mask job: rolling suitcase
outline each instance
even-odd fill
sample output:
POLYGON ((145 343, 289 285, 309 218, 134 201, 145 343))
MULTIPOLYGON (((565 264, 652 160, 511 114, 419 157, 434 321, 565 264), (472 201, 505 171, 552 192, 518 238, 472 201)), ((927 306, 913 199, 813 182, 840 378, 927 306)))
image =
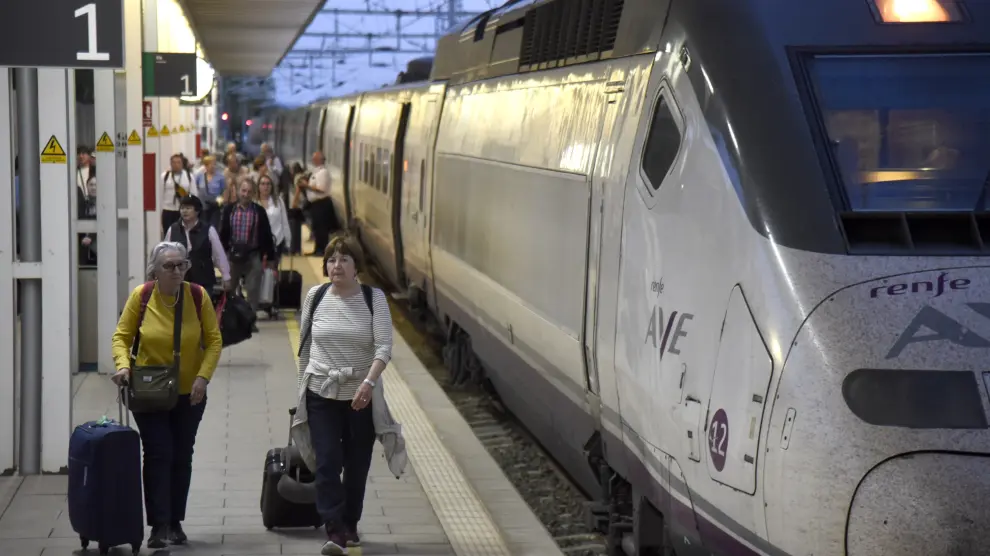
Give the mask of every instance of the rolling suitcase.
POLYGON ((301 309, 302 288, 303 286, 301 273, 293 269, 291 259, 290 260, 290 269, 287 271, 281 270, 278 274, 276 289, 276 301, 278 309, 293 309, 297 311, 301 309))
POLYGON ((137 555, 144 541, 144 531, 141 465, 141 448, 139 433, 131 428, 129 411, 124 425, 123 391, 118 400, 120 421, 104 420, 88 422, 75 428, 70 438, 68 504, 70 522, 74 531, 79 534, 83 550, 87 548, 90 542, 98 542, 100 554, 108 554, 111 547, 128 544, 137 555))
MULTIPOLYGON (((302 461, 297 449, 292 445, 291 436, 287 447, 272 448, 266 455, 260 504, 263 524, 266 529, 298 527, 322 527, 322 520, 317 512, 315 504, 315 478, 302 461)), ((290 425, 295 412, 294 407, 290 412, 290 425)))

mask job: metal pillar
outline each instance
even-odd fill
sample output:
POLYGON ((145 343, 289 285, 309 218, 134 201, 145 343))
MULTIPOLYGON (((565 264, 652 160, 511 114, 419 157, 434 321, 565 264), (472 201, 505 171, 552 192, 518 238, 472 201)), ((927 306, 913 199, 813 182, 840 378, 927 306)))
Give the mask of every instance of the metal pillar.
MULTIPOLYGON (((20 397, 21 401, 19 467, 21 474, 39 474, 41 466, 41 441, 42 333, 42 283, 37 280, 24 280, 21 292, 21 366, 20 397)), ((18 118, 17 141, 20 146, 19 175, 21 212, 19 222, 19 235, 21 243, 21 261, 41 263, 41 188, 39 158, 33 150, 34 146, 39 145, 38 96, 38 69, 16 69, 18 118)))
POLYGON ((98 372, 111 375, 115 370, 111 344, 108 340, 113 335, 118 319, 117 289, 118 253, 118 196, 117 149, 126 149, 126 134, 117 125, 116 110, 115 71, 108 70, 94 70, 95 129, 96 167, 103 170, 98 173, 96 198, 97 254, 97 315, 86 315, 88 322, 96 321, 98 349, 98 372), (111 141, 112 145, 107 151, 100 148, 100 139, 111 141), (118 132, 122 132, 124 141, 118 141, 118 132))
MULTIPOLYGON (((53 135, 65 152, 65 159, 41 157, 40 173, 40 213, 45 217, 44 226, 40 226, 41 252, 41 319, 44 324, 40 344, 45 347, 41 360, 40 373, 33 376, 42 380, 41 405, 44 409, 41 425, 41 471, 59 473, 66 469, 72 412, 71 375, 74 346, 64 350, 66 339, 72 338, 73 322, 66 318, 76 302, 72 294, 73 277, 77 272, 72 266, 75 238, 72 234, 71 200, 75 198, 73 168, 74 153, 66 146, 70 144, 69 102, 74 99, 70 69, 39 69, 37 73, 38 104, 45 108, 32 116, 38 123, 36 140, 19 143, 23 161, 38 164, 38 154, 48 146, 53 135)), ((23 366, 25 374, 33 370, 28 360, 28 336, 31 331, 28 321, 34 303, 28 296, 30 280, 23 288, 25 293, 22 322, 25 348, 23 366)), ((27 225, 23 230, 22 249, 33 232, 27 225)), ((25 195, 22 200, 22 224, 25 214, 31 214, 25 195)), ((28 411, 32 398, 24 395, 22 402, 28 411)), ((22 195, 31 189, 31 181, 26 181, 22 189, 22 195)), ((26 446, 37 439, 24 435, 22 439, 26 446)))
MULTIPOLYGON (((119 205, 127 208, 122 212, 127 221, 127 240, 126 272, 118 299, 122 308, 130 292, 145 281, 146 251, 146 226, 145 222, 143 180, 144 130, 142 122, 142 79, 141 70, 143 45, 142 40, 142 1, 124 2, 125 39, 126 125, 122 128, 127 130, 129 139, 132 134, 140 139, 136 142, 129 140, 126 152, 126 201, 119 205)), ((122 275, 125 268, 121 267, 122 275)))
MULTIPOLYGON (((159 242, 161 237, 160 224, 161 220, 158 196, 159 186, 156 179, 155 198, 150 200, 145 199, 141 208, 145 225, 145 243, 142 247, 142 253, 150 253, 151 249, 159 242), (147 201, 149 206, 154 206, 153 210, 145 211, 143 205, 147 201)), ((143 51, 159 51, 159 32, 166 33, 165 29, 159 30, 158 5, 158 0, 143 0, 144 7, 143 14, 143 51)), ((144 153, 150 155, 154 155, 155 175, 158 175, 157 167, 162 164, 162 155, 165 139, 160 137, 150 137, 146 135, 144 153)), ((162 103, 156 98, 149 98, 144 101, 149 102, 152 108, 152 127, 160 132, 167 119, 162 116, 162 103)), ((138 185, 143 188, 143 179, 138 185)), ((150 163, 145 160, 144 164, 150 163)), ((144 273, 142 269, 142 279, 144 273)))
MULTIPOLYGON (((15 259, 15 211, 13 189, 14 167, 14 153, 11 133, 1 133, 0 138, 0 222, 4 223, 0 233, 0 407, 3 411, 0 415, 0 472, 6 473, 16 467, 16 427, 19 411, 15 403, 18 380, 16 376, 17 368, 15 356, 15 329, 17 316, 14 297, 15 283, 13 267, 15 259)), ((0 129, 13 130, 10 71, 6 68, 0 68, 0 129)))

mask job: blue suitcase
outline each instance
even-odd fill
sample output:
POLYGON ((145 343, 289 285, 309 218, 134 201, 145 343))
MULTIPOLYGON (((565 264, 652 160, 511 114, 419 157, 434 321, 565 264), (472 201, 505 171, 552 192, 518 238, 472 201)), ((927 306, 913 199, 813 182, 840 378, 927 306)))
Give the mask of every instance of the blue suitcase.
POLYGON ((108 554, 112 547, 129 544, 134 554, 138 554, 144 539, 144 531, 140 439, 138 432, 130 427, 129 411, 125 425, 124 423, 123 394, 118 399, 120 421, 103 423, 92 421, 76 427, 70 439, 68 502, 70 521, 74 531, 79 534, 83 549, 87 548, 91 541, 98 543, 100 554, 108 554))

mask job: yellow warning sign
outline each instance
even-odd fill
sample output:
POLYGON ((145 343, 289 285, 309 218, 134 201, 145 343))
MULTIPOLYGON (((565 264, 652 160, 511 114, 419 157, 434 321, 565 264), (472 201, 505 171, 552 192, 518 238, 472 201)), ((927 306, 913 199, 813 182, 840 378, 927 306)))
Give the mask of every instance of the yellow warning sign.
POLYGON ((104 152, 111 153, 115 150, 113 141, 112 141, 107 132, 104 132, 98 141, 96 145, 96 152, 104 152))
POLYGON ((147 132, 147 137, 151 138, 155 138, 159 137, 159 133, 155 127, 151 126, 147 132))
POLYGON ((127 141, 129 145, 135 145, 140 146, 142 143, 140 135, 138 134, 136 130, 132 130, 131 134, 129 136, 127 141))
POLYGON ((57 164, 65 164, 67 161, 66 154, 56 137, 53 134, 40 154, 40 163, 57 164))
POLYGON ((185 133, 186 131, 186 129, 184 125, 180 125, 179 132, 185 133))
POLYGON ((167 125, 163 127, 161 131, 161 136, 166 137, 170 136, 171 134, 169 129, 167 125))

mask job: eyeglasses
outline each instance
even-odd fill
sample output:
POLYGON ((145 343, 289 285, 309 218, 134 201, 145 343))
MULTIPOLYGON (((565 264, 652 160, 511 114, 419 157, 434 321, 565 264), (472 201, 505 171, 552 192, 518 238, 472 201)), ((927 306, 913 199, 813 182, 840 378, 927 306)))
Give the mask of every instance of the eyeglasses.
POLYGON ((183 261, 173 262, 166 262, 162 264, 162 268, 167 271, 173 271, 177 270, 184 271, 188 270, 190 263, 184 260, 183 261))

